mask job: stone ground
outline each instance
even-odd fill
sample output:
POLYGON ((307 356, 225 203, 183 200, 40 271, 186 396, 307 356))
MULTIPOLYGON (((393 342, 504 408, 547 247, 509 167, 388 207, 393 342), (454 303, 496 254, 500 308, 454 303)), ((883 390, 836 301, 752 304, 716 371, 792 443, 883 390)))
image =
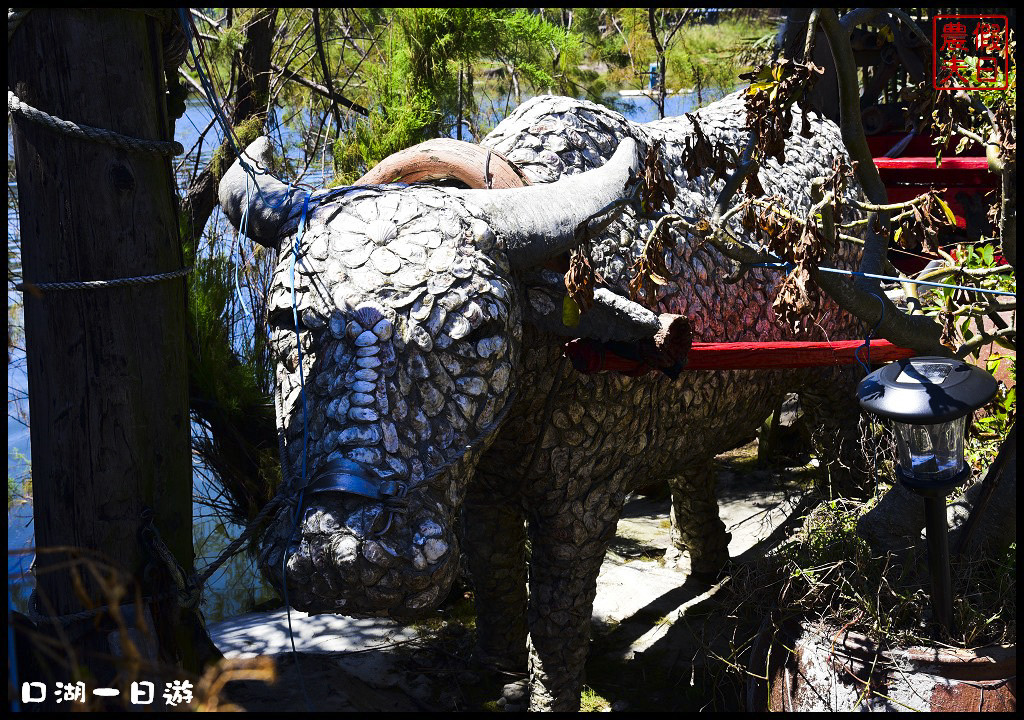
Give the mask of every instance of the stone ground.
MULTIPOLYGON (((519 679, 483 671, 472 661, 473 617, 470 593, 455 593, 435 617, 417 625, 403 626, 388 620, 291 613, 298 669, 289 638, 287 613, 283 610, 249 614, 209 626, 214 640, 227 658, 273 657, 279 678, 273 686, 250 680, 228 683, 225 698, 248 710, 387 711, 451 711, 497 709, 502 685, 519 679)), ((745 641, 754 631, 741 627, 715 595, 720 588, 691 580, 665 555, 669 544, 669 500, 632 495, 628 500, 612 547, 599 576, 584 708, 595 710, 742 710, 742 686, 728 669, 731 658, 746 652, 745 641)), ((734 563, 756 558, 778 543, 797 516, 802 495, 800 477, 812 468, 774 472, 755 469, 756 442, 718 457, 721 517, 733 536, 729 549, 734 563)))

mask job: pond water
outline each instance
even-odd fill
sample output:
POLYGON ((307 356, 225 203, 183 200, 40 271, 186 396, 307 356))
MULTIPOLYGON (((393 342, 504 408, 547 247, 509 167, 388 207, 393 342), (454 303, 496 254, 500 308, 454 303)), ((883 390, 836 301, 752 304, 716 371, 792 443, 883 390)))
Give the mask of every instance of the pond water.
MULTIPOLYGON (((23 351, 9 350, 8 375, 8 465, 9 487, 8 530, 8 574, 9 598, 15 609, 25 612, 34 583, 29 570, 33 557, 34 540, 31 496, 24 483, 30 475, 30 444, 28 426, 28 390, 23 351)), ((277 594, 263 582, 250 556, 243 553, 232 558, 208 582, 202 599, 202 609, 208 621, 213 622, 248 612, 258 603, 275 598, 277 594)), ((241 531, 240 527, 222 522, 204 502, 193 501, 193 537, 199 570, 214 559, 241 531)), ((208 107, 193 100, 176 126, 176 138, 188 151, 211 123, 213 115, 208 107)), ((645 97, 620 97, 617 93, 611 97, 627 118, 636 122, 648 122, 658 118, 656 103, 645 97)), ((19 227, 9 201, 8 240, 8 267, 17 270, 20 264, 19 227)), ((694 93, 682 93, 666 97, 666 115, 677 115, 693 110, 697 103, 694 93)), ((198 467, 194 475, 194 499, 217 497, 219 490, 198 467)), ((493 124, 493 117, 504 115, 505 99, 480 96, 480 107, 487 108, 480 122, 493 124)), ((216 128, 209 132, 200 149, 200 168, 222 139, 216 128)), ((21 294, 8 291, 9 328, 21 326, 17 307, 21 294)), ((9 127, 8 154, 9 164, 13 162, 13 141, 9 127)), ((315 173, 304 180, 316 184, 323 180, 322 174, 315 173)), ((187 172, 195 159, 182 164, 179 172, 187 172)), ((720 97, 720 93, 712 97, 704 96, 705 102, 720 97)), ((281 128, 281 132, 289 140, 289 130, 281 128)), ((9 183, 9 197, 17 192, 9 183)))

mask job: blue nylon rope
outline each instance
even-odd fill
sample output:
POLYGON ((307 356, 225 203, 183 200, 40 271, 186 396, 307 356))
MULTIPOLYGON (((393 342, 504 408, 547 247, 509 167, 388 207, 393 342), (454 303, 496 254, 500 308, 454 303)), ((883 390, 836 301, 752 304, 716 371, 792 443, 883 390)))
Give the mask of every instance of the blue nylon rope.
POLYGON ((303 448, 301 470, 301 488, 305 486, 306 475, 307 413, 304 380, 303 360, 297 308, 297 301, 295 287, 295 266, 300 250, 301 239, 305 228, 310 195, 306 193, 304 200, 301 217, 293 248, 290 269, 291 295, 293 316, 298 356, 298 364, 303 417, 303 448))
POLYGON ((873 328, 865 335, 864 344, 858 347, 854 352, 854 356, 858 363, 867 375, 871 372, 870 366, 871 362, 870 357, 870 342, 881 325, 884 319, 885 311, 885 304, 881 297, 875 294, 871 295, 879 301, 881 314, 873 328), (861 350, 866 350, 866 360, 861 360, 860 354, 861 350))
MULTIPOLYGON (((819 271, 837 274, 870 278, 895 282, 915 284, 944 288, 958 289, 994 295, 1012 296, 1016 297, 1016 292, 994 290, 974 287, 897 277, 826 267, 816 267, 819 271)), ((793 269, 795 265, 791 263, 757 263, 755 264, 744 264, 745 267, 756 268, 793 269)))

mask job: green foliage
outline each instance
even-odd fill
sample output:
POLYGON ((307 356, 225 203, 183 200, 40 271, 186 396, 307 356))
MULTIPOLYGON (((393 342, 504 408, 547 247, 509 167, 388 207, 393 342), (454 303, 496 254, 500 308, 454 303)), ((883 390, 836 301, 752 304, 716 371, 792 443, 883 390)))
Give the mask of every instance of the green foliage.
POLYGON ((964 647, 976 647, 997 640, 1004 643, 1015 643, 1016 603, 1016 543, 1014 542, 1001 554, 970 563, 959 562, 956 566, 958 595, 954 596, 954 625, 961 630, 964 647))
POLYGON ((190 289, 190 319, 194 337, 199 350, 190 373, 190 382, 203 397, 211 399, 226 410, 236 411, 249 406, 266 402, 268 373, 260 360, 260 347, 266 340, 256 337, 253 352, 240 356, 228 336, 233 320, 228 311, 234 284, 234 264, 226 257, 197 258, 190 289))
MULTIPOLYGON (((987 108, 994 108, 1005 102, 1015 113, 1016 109, 1015 91, 1016 87, 1016 42, 1011 30, 1009 57, 1009 73, 1004 72, 1002 66, 998 69, 995 82, 990 83, 994 86, 1000 86, 1006 83, 1006 88, 976 91, 982 102, 987 108)), ((970 85, 982 85, 978 80, 978 58, 973 56, 966 56, 964 59, 966 75, 970 85)))
MULTIPOLYGON (((271 400, 272 371, 265 330, 258 321, 255 328, 247 326, 235 295, 236 273, 251 280, 266 261, 265 252, 258 253, 253 264, 236 268, 234 260, 214 252, 195 259, 195 269, 190 276, 189 309, 190 354, 189 363, 190 402, 194 419, 206 432, 193 433, 193 448, 200 462, 212 471, 226 491, 217 509, 225 519, 242 523, 253 517, 272 496, 281 479, 271 400)), ((258 318, 263 312, 257 307, 254 311, 258 318)))
POLYGON ((255 14, 255 9, 234 9, 231 23, 222 22, 221 27, 211 38, 204 39, 204 48, 208 66, 216 77, 216 82, 219 87, 229 87, 233 66, 236 58, 236 54, 242 50, 245 40, 245 27, 255 14))
POLYGON ((471 121, 477 110, 473 77, 473 64, 485 58, 497 58, 513 66, 522 80, 534 87, 551 87, 579 58, 579 38, 526 11, 491 8, 396 8, 377 11, 374 18, 377 25, 388 28, 378 45, 381 53, 380 62, 366 69, 370 117, 356 123, 348 135, 339 139, 333 147, 337 183, 351 182, 388 155, 432 137, 449 136, 461 115, 471 121))
MULTIPOLYGON (((775 31, 774 21, 764 14, 733 14, 713 24, 685 23, 674 36, 666 49, 666 86, 671 89, 686 88, 699 89, 703 100, 710 96, 721 96, 731 91, 740 84, 739 75, 770 56, 765 51, 764 38, 775 31)), ((648 16, 646 8, 629 8, 616 11, 618 32, 608 37, 617 40, 617 50, 626 60, 618 70, 613 70, 609 79, 611 86, 632 87, 646 86, 648 64, 657 60, 656 50, 650 35, 648 16)), ((671 10, 656 15, 659 37, 663 41, 667 29, 674 25, 675 17, 671 10)), ((606 52, 607 57, 614 57, 614 53, 606 52)))
POLYGON ((829 617, 830 621, 866 632, 876 638, 919 633, 924 603, 921 586, 906 573, 906 565, 894 565, 891 557, 873 558, 868 544, 856 534, 856 521, 870 506, 846 500, 834 500, 817 507, 808 517, 801 532, 795 540, 781 548, 779 555, 789 579, 780 602, 785 607, 829 617))
POLYGON ((994 459, 999 449, 1015 422, 1016 391, 1015 382, 1015 355, 992 354, 985 360, 986 370, 995 375, 1002 365, 1007 368, 1014 384, 1010 388, 1000 382, 996 395, 976 416, 965 441, 965 460, 972 467, 977 469, 979 477, 984 474, 988 466, 994 459))
MULTIPOLYGON (((993 328, 986 325, 986 317, 993 313, 994 304, 999 302, 998 296, 977 294, 949 287, 939 287, 922 293, 923 313, 941 321, 944 328, 943 342, 954 347, 958 345, 964 349, 958 354, 978 358, 983 349, 994 344, 1015 351, 1015 336, 993 336, 993 328)), ((999 247, 992 242, 981 245, 958 245, 950 258, 956 262, 955 266, 948 258, 946 268, 929 272, 926 279, 1011 293, 1016 292, 1016 275, 1009 266, 1000 264, 999 247)))
POLYGON ((8 507, 31 496, 32 490, 31 460, 18 449, 9 447, 8 497, 8 507))

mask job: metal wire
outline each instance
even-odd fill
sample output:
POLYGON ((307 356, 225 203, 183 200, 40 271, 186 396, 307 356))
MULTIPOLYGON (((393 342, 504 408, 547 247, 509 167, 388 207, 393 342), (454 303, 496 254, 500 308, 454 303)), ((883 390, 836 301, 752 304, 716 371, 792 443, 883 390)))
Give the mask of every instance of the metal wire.
MULTIPOLYGON (((1012 296, 1016 297, 1016 292, 994 290, 974 287, 905 278, 833 268, 819 266, 815 269, 823 272, 903 283, 909 283, 934 287, 957 289, 995 295, 1012 296)), ((744 264, 744 267, 758 268, 792 269, 796 266, 791 263, 756 263, 754 264, 744 264)))

